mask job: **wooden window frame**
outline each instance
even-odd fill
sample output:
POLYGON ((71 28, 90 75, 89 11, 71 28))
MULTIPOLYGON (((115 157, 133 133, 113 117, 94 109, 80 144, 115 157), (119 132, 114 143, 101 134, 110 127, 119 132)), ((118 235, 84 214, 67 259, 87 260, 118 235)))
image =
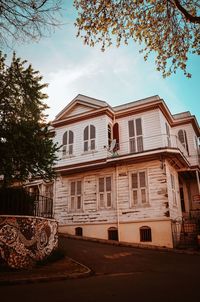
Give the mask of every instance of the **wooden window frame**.
POLYGON ((83 211, 83 180, 81 179, 73 179, 69 181, 69 192, 70 210, 72 212, 79 212, 83 211), (79 182, 81 187, 80 194, 78 191, 78 184, 79 182), (74 192, 72 192, 72 183, 74 183, 74 192), (79 203, 80 201, 80 205, 79 207, 79 203), (73 199, 73 202, 72 201, 73 199), (72 205, 73 204, 73 207, 72 205))
POLYGON ((103 175, 98 177, 98 208, 101 209, 109 209, 113 208, 113 179, 112 175, 108 174, 110 175, 103 175), (106 179, 109 178, 110 178, 110 191, 107 187, 107 184, 106 179), (103 192, 100 188, 100 180, 103 179, 103 192), (108 194, 110 194, 110 205, 108 205, 108 194), (103 201, 103 205, 101 204, 103 201), (104 197, 103 198, 103 199, 100 198, 104 197))
POLYGON ((187 152, 188 156, 189 154, 189 150, 187 136, 186 130, 182 129, 179 129, 178 134, 178 138, 180 142, 187 152))
POLYGON ((64 132, 63 137, 62 155, 63 158, 65 158, 73 155, 74 136, 74 134, 72 130, 68 130, 64 132), (71 138, 70 136, 71 134, 71 138))
POLYGON ((148 191, 149 193, 148 182, 148 171, 144 169, 140 169, 142 170, 134 170, 129 172, 129 184, 130 202, 130 207, 142 207, 149 206, 149 198, 148 191), (145 177, 145 187, 143 184, 141 187, 141 173, 144 173, 145 177), (137 187, 133 187, 133 175, 136 175, 137 179, 137 187), (143 202, 143 193, 145 189, 145 202, 143 202), (137 202, 134 201, 134 193, 136 197, 137 195, 137 202))
POLYGON ((129 143, 129 152, 132 153, 136 153, 143 152, 144 150, 143 132, 142 118, 140 117, 138 118, 132 119, 128 121, 128 125, 129 143), (140 129, 138 125, 138 121, 140 121, 140 129), (131 129, 131 125, 132 123, 132 127, 131 129))
POLYGON ((84 145, 83 147, 84 153, 91 152, 95 151, 96 149, 96 127, 94 125, 90 124, 91 125, 87 125, 84 129, 83 134, 83 139, 84 145), (94 131, 94 136, 92 135, 92 131, 94 131))

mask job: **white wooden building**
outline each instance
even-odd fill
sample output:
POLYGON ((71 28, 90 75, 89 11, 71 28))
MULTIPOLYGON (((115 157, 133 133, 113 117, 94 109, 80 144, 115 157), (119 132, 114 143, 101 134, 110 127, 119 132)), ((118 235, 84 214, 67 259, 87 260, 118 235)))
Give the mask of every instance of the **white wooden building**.
POLYGON ((59 232, 103 239, 111 239, 125 242, 147 244, 159 246, 173 247, 180 233, 178 227, 183 217, 200 210, 200 194, 199 173, 200 169, 199 154, 199 145, 200 130, 196 118, 188 112, 172 115, 164 102, 159 96, 155 96, 114 107, 105 102, 82 95, 77 95, 56 117, 52 124, 55 134, 54 139, 61 146, 58 155, 59 159, 55 167, 58 176, 54 184, 54 207, 55 217, 59 223, 59 232))

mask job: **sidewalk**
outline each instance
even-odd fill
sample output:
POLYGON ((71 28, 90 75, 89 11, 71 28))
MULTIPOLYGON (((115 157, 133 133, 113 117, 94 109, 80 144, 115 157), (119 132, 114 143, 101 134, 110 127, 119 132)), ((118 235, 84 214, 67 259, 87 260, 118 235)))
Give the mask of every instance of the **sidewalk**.
POLYGON ((41 266, 37 266, 30 270, 11 270, 0 267, 0 285, 6 285, 30 283, 39 282, 53 281, 69 279, 76 278, 80 278, 88 276, 92 274, 92 271, 87 267, 77 262, 70 258, 66 257, 65 258, 46 265, 41 266))

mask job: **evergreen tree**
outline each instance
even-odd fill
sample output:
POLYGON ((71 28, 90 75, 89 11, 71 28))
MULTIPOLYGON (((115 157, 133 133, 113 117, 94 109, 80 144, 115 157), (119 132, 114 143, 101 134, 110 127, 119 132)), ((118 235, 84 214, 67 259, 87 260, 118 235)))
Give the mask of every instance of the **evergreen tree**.
POLYGON ((49 126, 46 122, 46 118, 44 111, 48 108, 44 101, 48 96, 41 91, 48 85, 41 83, 42 78, 38 71, 34 71, 31 65, 26 66, 27 61, 23 61, 14 54, 10 66, 5 65, 6 56, 0 53, 0 177, 3 178, 3 185, 7 186, 14 181, 23 181, 29 178, 38 176, 44 179, 51 179, 54 175, 53 164, 56 159, 55 153, 57 149, 50 136, 49 126))

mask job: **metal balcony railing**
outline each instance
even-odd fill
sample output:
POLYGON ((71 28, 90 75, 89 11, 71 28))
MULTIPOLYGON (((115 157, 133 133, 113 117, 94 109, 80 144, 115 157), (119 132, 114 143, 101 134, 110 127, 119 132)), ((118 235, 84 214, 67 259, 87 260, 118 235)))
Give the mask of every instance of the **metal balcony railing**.
POLYGON ((186 149, 181 143, 176 135, 171 135, 169 136, 165 134, 160 134, 162 135, 154 135, 146 137, 144 136, 139 136, 134 138, 128 139, 123 141, 121 138, 121 140, 117 149, 119 149, 117 151, 113 151, 113 155, 109 149, 108 153, 108 157, 112 157, 114 155, 121 155, 134 154, 157 149, 161 149, 165 148, 172 149, 177 149, 189 160, 191 160, 197 164, 198 164, 198 154, 194 149, 192 153, 188 153, 186 149))
POLYGON ((53 199, 43 196, 40 195, 22 191, 16 191, 13 195, 13 191, 6 190, 5 192, 1 192, 0 195, 0 215, 13 215, 34 216, 48 218, 53 218, 53 199))

